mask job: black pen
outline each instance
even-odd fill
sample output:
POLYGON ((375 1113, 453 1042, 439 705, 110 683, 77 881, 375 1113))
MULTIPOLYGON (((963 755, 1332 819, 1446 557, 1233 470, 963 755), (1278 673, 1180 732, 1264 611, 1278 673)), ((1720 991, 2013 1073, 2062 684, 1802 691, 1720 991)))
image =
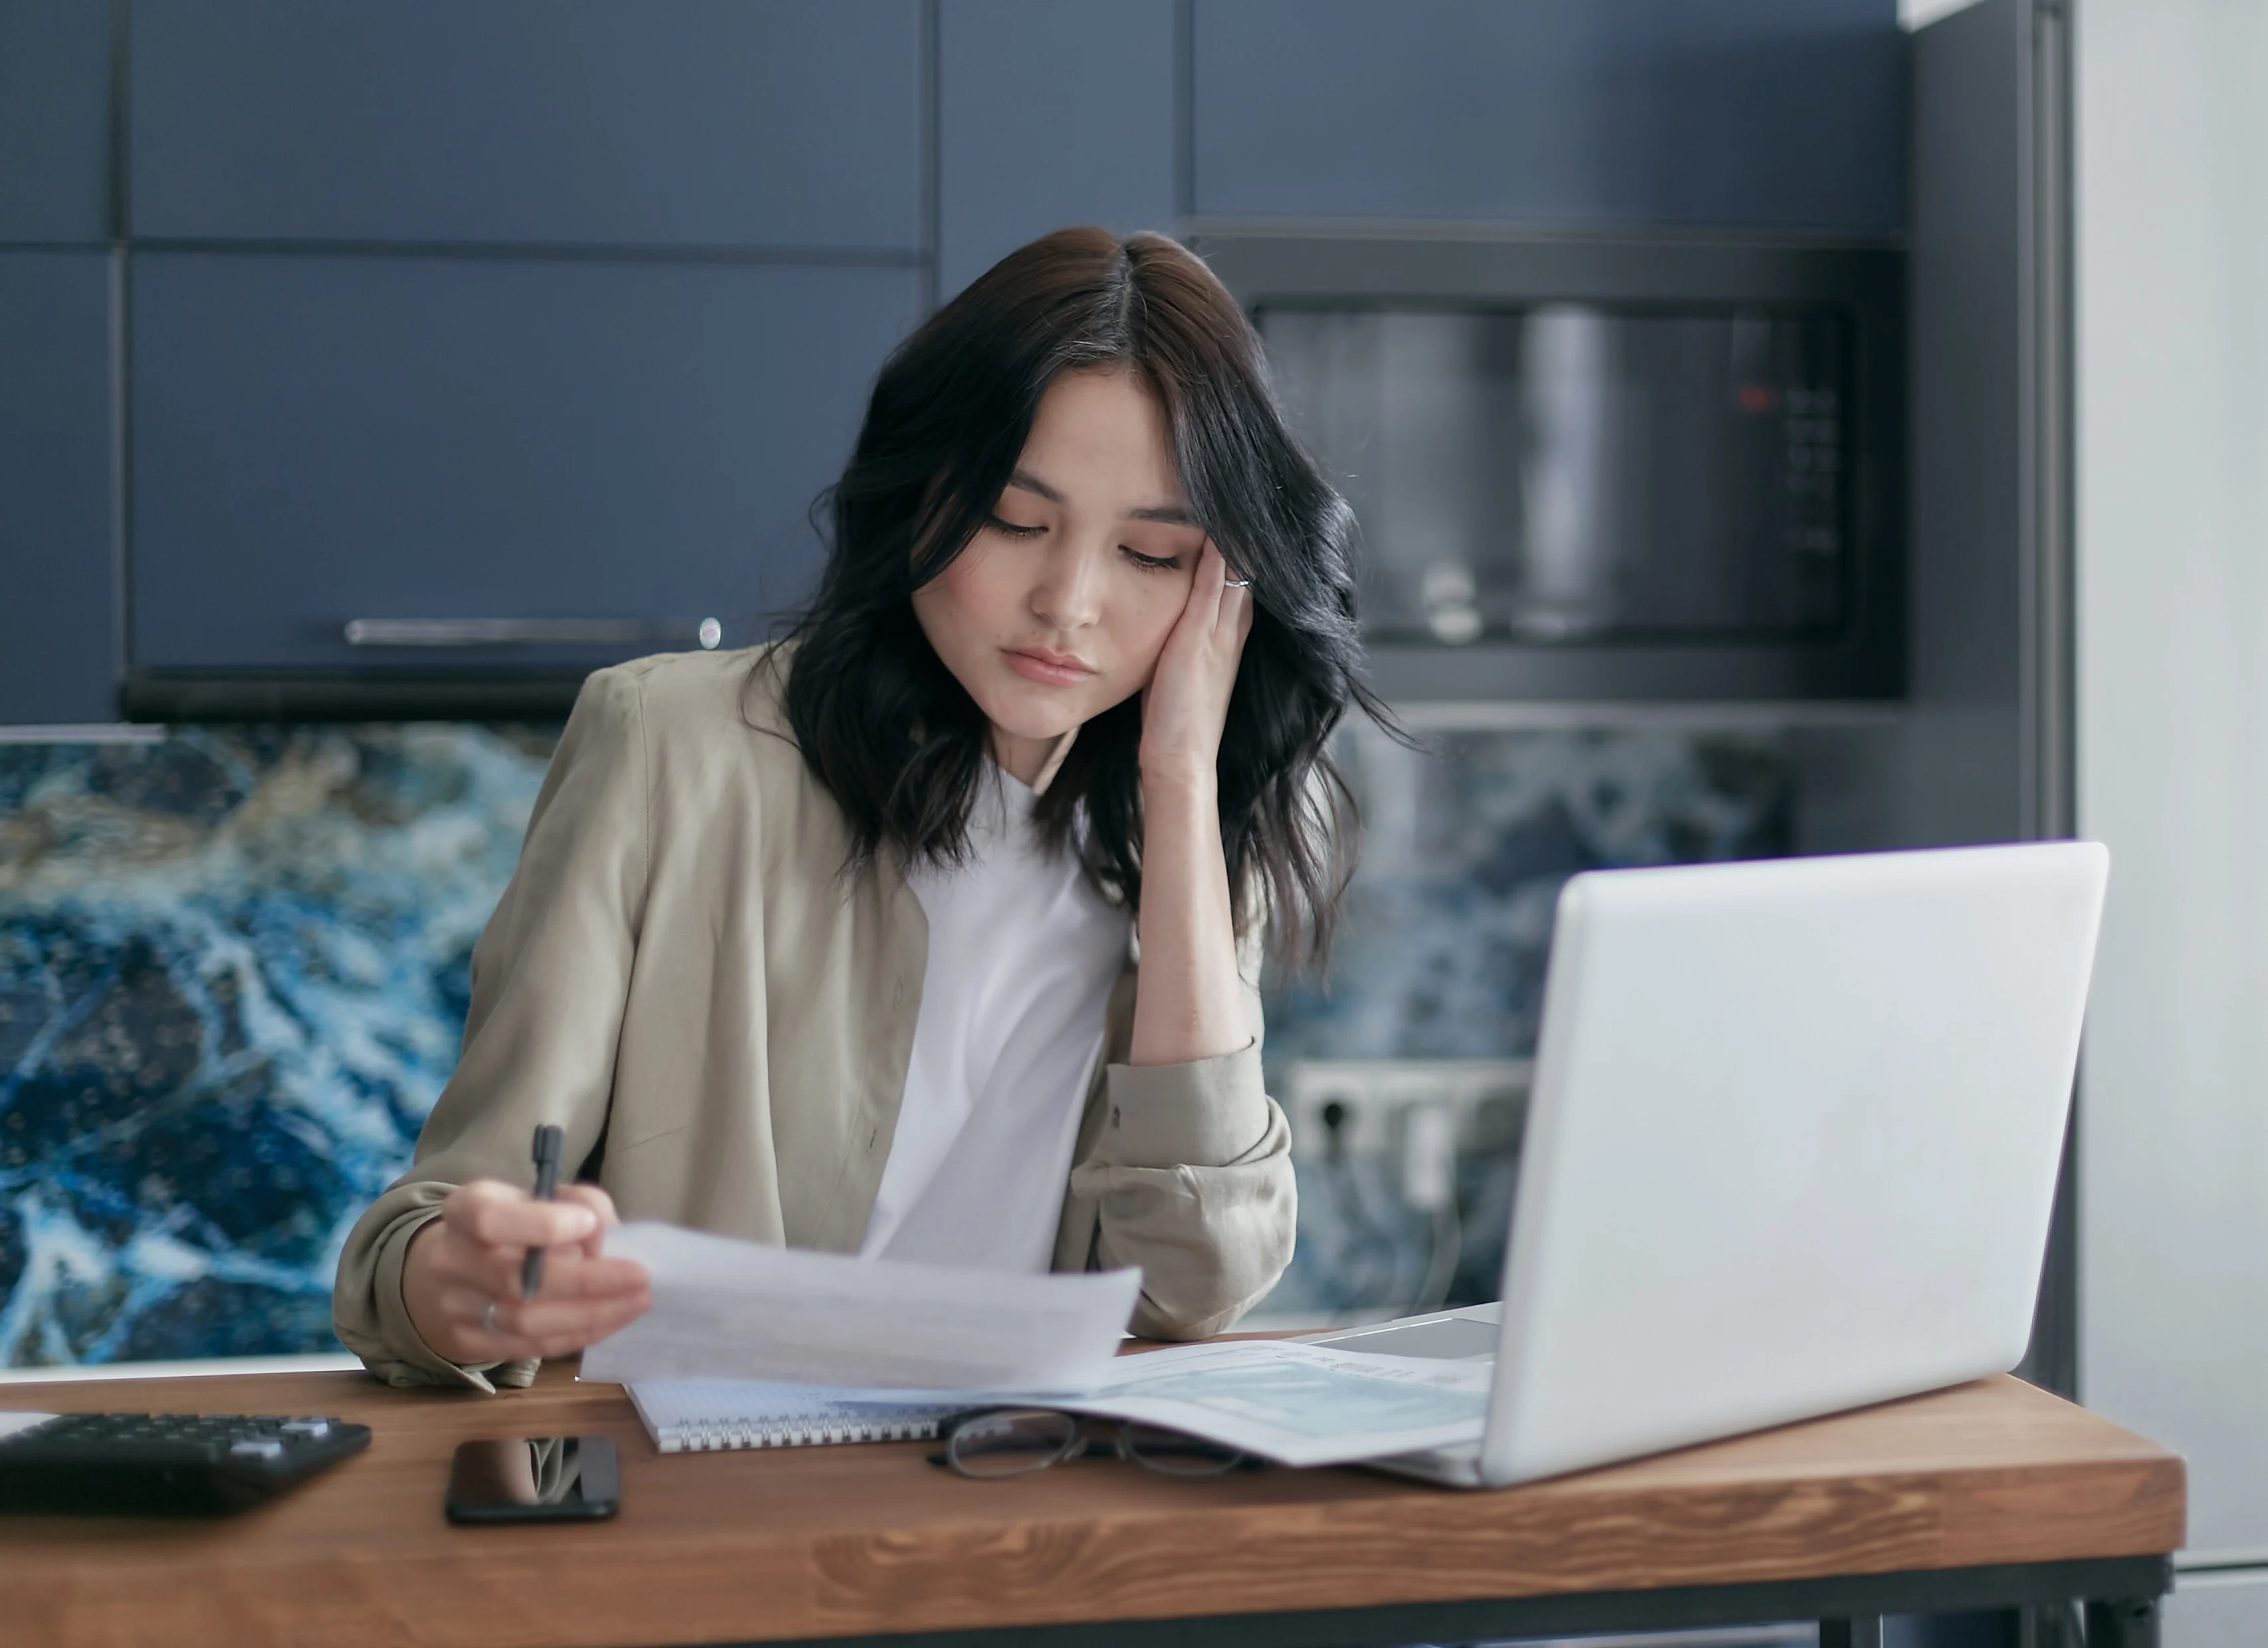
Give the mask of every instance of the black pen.
MULTIPOLYGON (((556 1124, 540 1124, 534 1129, 531 1150, 536 1173, 534 1197, 548 1203, 556 1199, 558 1168, 563 1137, 563 1129, 556 1124)), ((530 1247, 525 1259, 522 1277, 522 1298, 533 1299, 541 1281, 544 1251, 541 1246, 530 1247)))

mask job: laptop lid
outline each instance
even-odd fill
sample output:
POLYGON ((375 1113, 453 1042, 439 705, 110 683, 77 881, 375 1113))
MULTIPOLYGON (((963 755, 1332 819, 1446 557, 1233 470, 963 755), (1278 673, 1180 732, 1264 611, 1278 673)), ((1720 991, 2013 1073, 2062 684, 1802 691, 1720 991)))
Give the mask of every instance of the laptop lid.
POLYGON ((1526 1480, 1945 1386, 2014 1367, 2026 1348, 2043 1260, 2108 864, 2099 843, 2066 842, 1587 873, 1571 879, 1560 900, 1504 1287, 1504 1320, 1480 1474, 1493 1484, 1526 1480))

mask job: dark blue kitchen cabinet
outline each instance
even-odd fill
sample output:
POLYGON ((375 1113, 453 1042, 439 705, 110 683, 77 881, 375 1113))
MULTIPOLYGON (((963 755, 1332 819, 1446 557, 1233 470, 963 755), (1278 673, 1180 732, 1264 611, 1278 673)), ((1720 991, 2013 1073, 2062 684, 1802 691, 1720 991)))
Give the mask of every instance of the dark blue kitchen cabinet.
POLYGON ((109 237, 111 23, 108 0, 0 0, 0 243, 100 242, 109 237))
POLYGON ((131 224, 136 238, 806 248, 911 255, 924 248, 923 27, 920 0, 141 0, 131 8, 131 224))
POLYGON ((113 483, 112 254, 103 250, 0 250, 0 724, 107 721, 113 718, 117 658, 113 483))
POLYGON ((1042 233, 1069 224, 1094 223, 1117 232, 1169 227, 1176 214, 1176 52, 1174 0, 940 0, 938 43, 939 156, 938 292, 948 298, 1005 254, 1042 233))
POLYGON ((691 646, 701 618, 718 617, 728 645, 747 639, 756 619, 801 599, 818 562, 806 511, 846 457, 875 367, 920 313, 918 270, 733 262, 255 254, 184 251, 140 254, 133 282, 133 652, 136 671, 583 664, 608 655, 609 648, 350 646, 343 629, 352 620, 531 619, 653 622, 655 635, 613 654, 691 646))
POLYGON ((1482 219, 1569 226, 1682 224, 1894 235, 1903 224, 1904 44, 1894 0, 1193 0, 1193 209, 1203 217, 1482 219))

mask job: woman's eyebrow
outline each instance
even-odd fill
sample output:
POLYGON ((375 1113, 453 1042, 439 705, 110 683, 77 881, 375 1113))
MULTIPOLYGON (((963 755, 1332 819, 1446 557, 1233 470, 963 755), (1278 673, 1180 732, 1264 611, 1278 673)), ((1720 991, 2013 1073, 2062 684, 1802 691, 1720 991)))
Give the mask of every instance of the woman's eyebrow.
POLYGON ((1057 489, 1026 471, 1020 469, 1012 473, 1007 483, 1011 487, 1027 491, 1061 506, 1065 501, 1063 494, 1057 489))
MULTIPOLYGON (((1125 519, 1165 524, 1195 526, 1201 525, 1188 507, 1181 503, 1167 503, 1128 511, 1125 519)), ((1007 482, 1010 487, 1029 492, 1059 506, 1065 504, 1065 497, 1060 490, 1027 471, 1019 468, 1012 474, 1007 482)))
POLYGON ((1138 520, 1192 526, 1201 525, 1185 505, 1172 504, 1138 509, 1130 511, 1127 519, 1138 520))

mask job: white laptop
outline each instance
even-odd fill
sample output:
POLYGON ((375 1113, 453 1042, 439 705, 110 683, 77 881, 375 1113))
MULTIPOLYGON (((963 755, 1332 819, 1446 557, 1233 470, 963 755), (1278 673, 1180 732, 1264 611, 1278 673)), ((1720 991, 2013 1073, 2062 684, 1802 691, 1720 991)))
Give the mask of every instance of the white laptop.
POLYGON ((2099 843, 2063 842, 1587 873, 1571 879, 1560 898, 1501 1303, 1317 1337, 1342 1350, 1495 1359, 1487 1426, 1479 1444, 1377 1461, 1384 1468, 1457 1486, 1505 1485, 1940 1387, 2013 1368, 2028 1344, 2109 862, 2099 843))

